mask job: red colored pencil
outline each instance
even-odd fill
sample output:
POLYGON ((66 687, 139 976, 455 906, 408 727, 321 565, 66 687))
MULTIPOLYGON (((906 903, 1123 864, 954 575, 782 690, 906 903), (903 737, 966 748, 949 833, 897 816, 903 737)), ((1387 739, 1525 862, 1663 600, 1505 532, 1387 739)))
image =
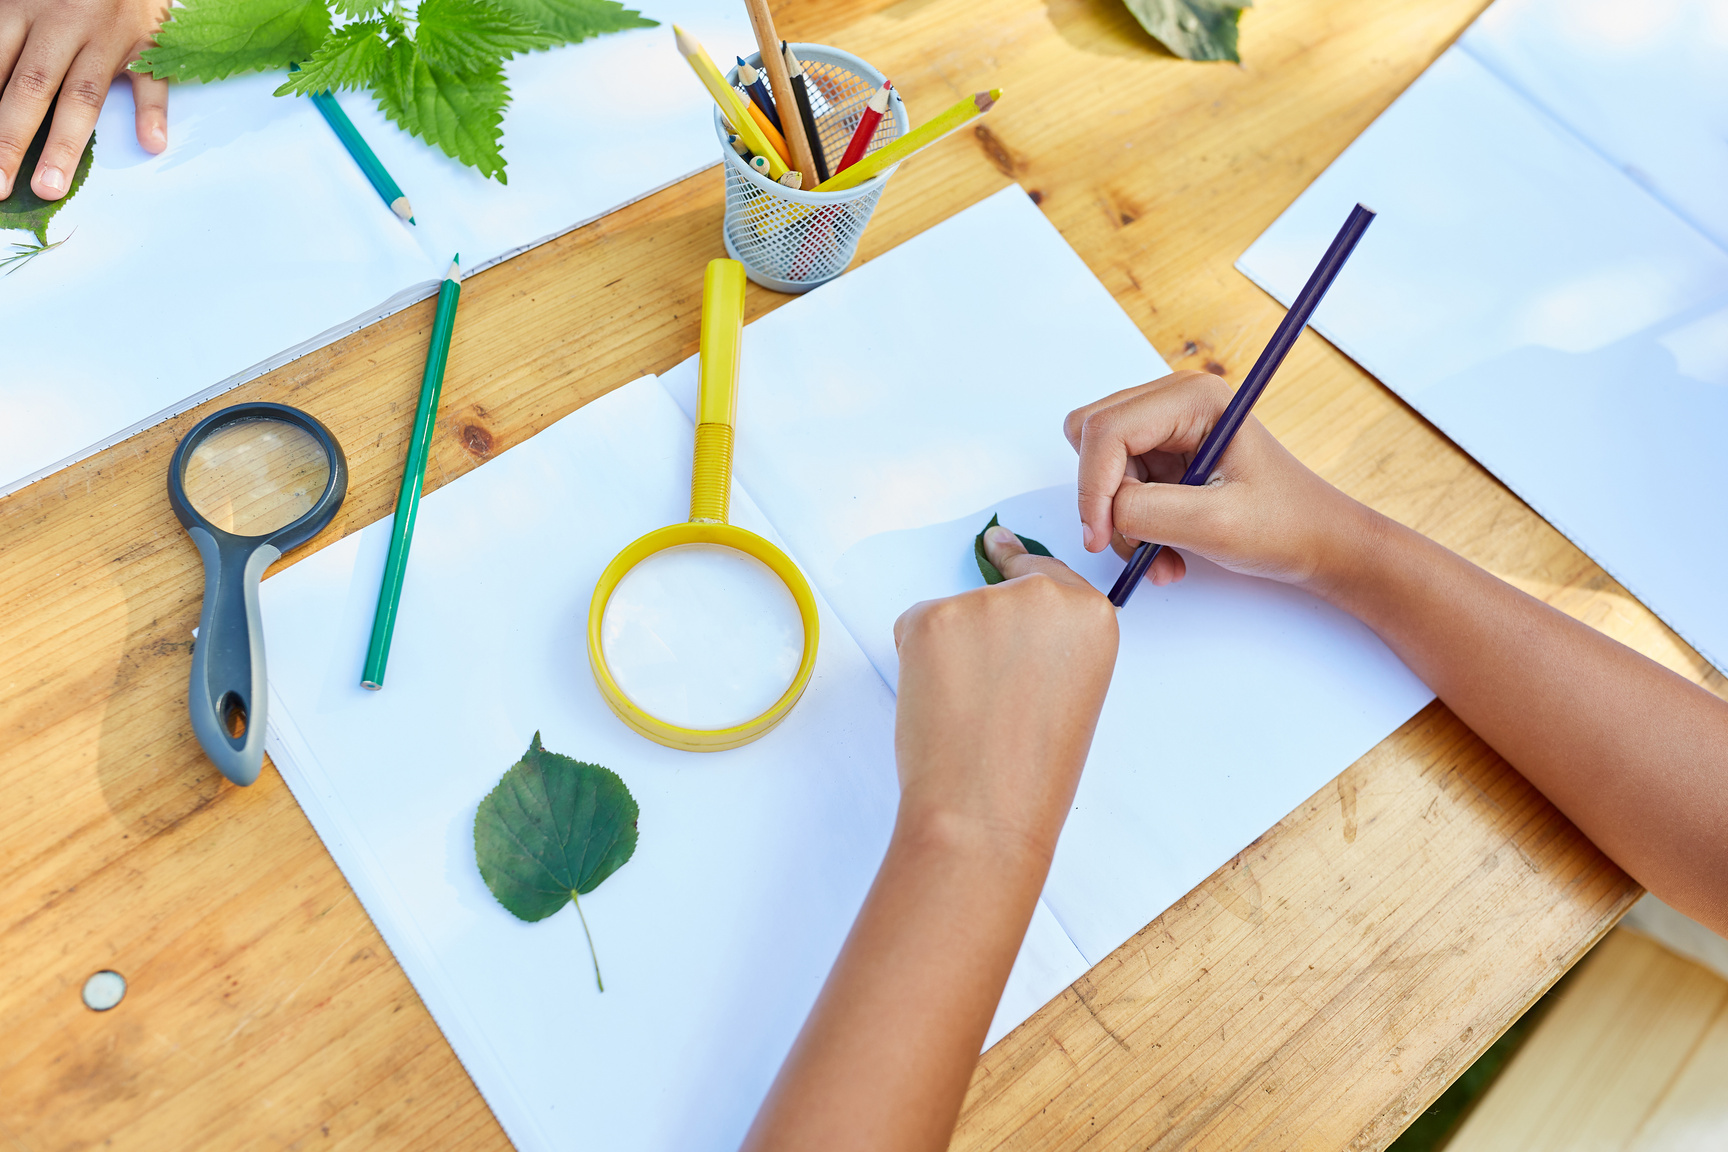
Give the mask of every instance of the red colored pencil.
POLYGON ((884 79, 883 84, 870 98, 840 162, 835 169, 836 173, 843 171, 863 158, 880 120, 886 111, 892 82, 884 79))

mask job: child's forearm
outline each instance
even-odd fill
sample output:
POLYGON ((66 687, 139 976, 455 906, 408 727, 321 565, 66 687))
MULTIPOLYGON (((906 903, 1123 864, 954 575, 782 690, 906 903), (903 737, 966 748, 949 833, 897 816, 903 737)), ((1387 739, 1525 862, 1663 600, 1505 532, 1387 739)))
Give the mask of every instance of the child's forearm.
POLYGON ((965 821, 925 820, 904 811, 884 863, 835 967, 747 1140, 745 1149, 883 1152, 947 1147, 977 1056, 1047 872, 1049 856, 965 821))
POLYGON ((910 608, 894 625, 900 659, 895 746, 902 801, 888 853, 835 967, 744 1144, 747 1149, 897 1152, 946 1149, 989 1024, 1035 908, 1107 690, 1119 639, 1114 611, 1102 595, 1055 559, 1030 555, 1014 533, 998 526, 985 534, 984 550, 1006 581, 910 608))
POLYGON ((1719 931, 1728 931, 1728 704, 1626 647, 1512 587, 1432 541, 1356 504, 1341 523, 1310 588, 1371 626, 1469 727, 1501 754, 1622 867, 1668 902, 1719 931))

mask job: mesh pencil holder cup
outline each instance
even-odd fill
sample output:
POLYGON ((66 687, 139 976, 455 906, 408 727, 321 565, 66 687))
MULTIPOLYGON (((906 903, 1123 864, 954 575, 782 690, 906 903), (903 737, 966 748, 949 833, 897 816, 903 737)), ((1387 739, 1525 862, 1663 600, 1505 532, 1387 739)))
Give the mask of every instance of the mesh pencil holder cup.
MULTIPOLYGON (((726 195, 723 235, 728 254, 742 263, 750 281, 782 293, 802 293, 838 276, 853 259, 860 237, 894 168, 890 168, 850 189, 827 193, 795 191, 754 170, 726 141, 731 132, 717 107, 713 117, 722 153, 726 195)), ((871 95, 883 84, 884 76, 860 58, 829 46, 793 43, 792 48, 805 68, 811 104, 824 151, 831 167, 841 158, 871 95)), ((873 151, 909 130, 907 112, 896 94, 878 124, 869 151, 873 151)), ((729 85, 737 82, 736 66, 725 76, 729 85)), ((780 116, 798 116, 797 109, 780 109, 780 116)), ((760 69, 760 53, 747 60, 760 69)), ((814 183, 815 174, 806 174, 807 183, 814 183)))

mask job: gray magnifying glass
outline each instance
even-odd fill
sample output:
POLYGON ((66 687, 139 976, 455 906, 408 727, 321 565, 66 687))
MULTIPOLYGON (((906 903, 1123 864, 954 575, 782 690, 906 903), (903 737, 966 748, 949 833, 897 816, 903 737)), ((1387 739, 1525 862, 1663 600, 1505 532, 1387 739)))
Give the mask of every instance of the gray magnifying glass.
POLYGON ((205 591, 190 677, 188 704, 193 730, 211 761, 235 784, 250 785, 262 769, 267 681, 257 588, 264 571, 284 553, 310 539, 333 519, 347 493, 346 457, 329 431, 309 414, 284 405, 257 401, 228 408, 201 420, 181 441, 170 464, 167 490, 176 515, 198 547, 205 567, 205 591))

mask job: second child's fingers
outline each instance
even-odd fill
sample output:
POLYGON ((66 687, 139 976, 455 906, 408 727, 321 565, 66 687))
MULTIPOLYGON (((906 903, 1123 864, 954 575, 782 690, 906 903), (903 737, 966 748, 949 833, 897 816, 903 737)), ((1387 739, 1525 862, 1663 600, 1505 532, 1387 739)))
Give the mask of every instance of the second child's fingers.
POLYGON ((145 73, 128 72, 134 97, 136 134, 139 144, 149 153, 158 154, 165 150, 167 142, 168 81, 157 79, 145 73))
POLYGON ((73 62, 60 88, 48 137, 31 182, 32 189, 44 199, 59 199, 66 194, 98 118, 115 70, 115 60, 103 58, 102 51, 93 45, 86 47, 73 62))
POLYGON ((0 8, 0 91, 4 90, 25 43, 28 27, 22 17, 4 8, 0 8))
POLYGON ((0 200, 9 197, 18 178, 24 152, 32 141, 78 48, 76 43, 58 41, 37 31, 24 44, 0 94, 0 200))

